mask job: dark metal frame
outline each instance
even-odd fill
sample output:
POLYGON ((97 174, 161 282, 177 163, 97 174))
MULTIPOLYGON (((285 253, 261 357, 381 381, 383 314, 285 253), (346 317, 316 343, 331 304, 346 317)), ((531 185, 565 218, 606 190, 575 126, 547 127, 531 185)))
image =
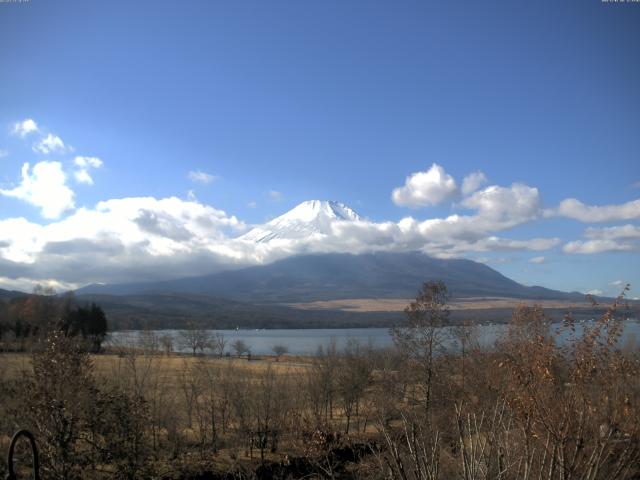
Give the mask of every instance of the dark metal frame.
POLYGON ((7 458, 7 463, 8 473, 5 480, 17 480, 17 478, 13 468, 13 460, 15 447, 20 437, 26 437, 31 447, 33 463, 34 480, 40 480, 39 471, 39 460, 37 446, 33 434, 27 430, 19 430, 12 438, 9 448, 7 458))

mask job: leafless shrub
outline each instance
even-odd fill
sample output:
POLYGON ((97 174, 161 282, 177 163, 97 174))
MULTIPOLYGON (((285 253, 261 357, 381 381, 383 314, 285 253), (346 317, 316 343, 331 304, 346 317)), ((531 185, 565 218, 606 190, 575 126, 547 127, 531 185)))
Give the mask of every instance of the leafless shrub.
POLYGON ((249 359, 251 354, 250 351, 250 347, 243 340, 239 339, 236 339, 231 345, 237 356, 240 357, 245 354, 247 354, 247 359, 249 359))
POLYGON ((172 354, 174 349, 174 341, 172 336, 168 334, 163 334, 159 339, 160 344, 164 353, 168 356, 172 354))
POLYGON ((24 383, 24 399, 29 418, 38 437, 43 459, 43 468, 49 478, 65 480, 69 479, 82 478, 82 470, 90 463, 86 445, 81 445, 85 439, 84 434, 94 414, 93 409, 96 401, 97 391, 92 377, 93 365, 88 355, 80 349, 74 339, 67 337, 60 331, 53 330, 44 341, 42 349, 32 355, 33 373, 24 383))
POLYGON ((547 320, 540 308, 522 308, 516 311, 513 324, 503 343, 504 360, 500 365, 507 370, 508 381, 504 396, 517 417, 524 437, 524 451, 527 455, 526 478, 568 479, 573 478, 605 479, 627 478, 640 458, 640 427, 637 407, 630 399, 637 398, 639 362, 626 359, 616 347, 622 328, 622 318, 617 315, 622 296, 592 325, 585 325, 581 334, 576 336, 576 327, 571 317, 566 317, 563 329, 555 333, 550 331, 547 320), (568 340, 561 346, 556 341, 556 335, 568 330, 568 340))
POLYGON ((279 361, 281 356, 287 354, 289 350, 287 346, 283 344, 277 344, 272 346, 272 350, 273 352, 276 356, 276 360, 279 361))
POLYGON ((224 355, 226 346, 227 346, 227 341, 223 334, 217 331, 210 339, 210 347, 214 355, 221 357, 224 355))
POLYGON ((181 330, 179 333, 180 345, 184 348, 192 351, 193 356, 195 356, 197 352, 204 353, 204 351, 210 347, 211 339, 210 333, 206 330, 195 328, 191 328, 186 330, 181 330))
POLYGON ((440 455, 441 449, 439 432, 426 429, 423 423, 419 422, 409 414, 402 413, 401 418, 401 428, 397 430, 381 425, 381 431, 386 447, 386 452, 380 458, 381 467, 386 469, 387 478, 406 480, 437 480, 440 475, 440 455))

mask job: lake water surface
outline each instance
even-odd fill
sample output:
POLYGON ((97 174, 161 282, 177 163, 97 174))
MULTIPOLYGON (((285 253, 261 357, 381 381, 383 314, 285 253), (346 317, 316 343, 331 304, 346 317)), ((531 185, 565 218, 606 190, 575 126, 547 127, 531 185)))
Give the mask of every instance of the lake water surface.
MULTIPOLYGON (((227 342, 226 350, 231 351, 231 344, 239 339, 245 342, 250 348, 253 355, 273 354, 272 349, 274 345, 285 345, 288 349, 289 353, 295 355, 314 355, 320 346, 326 347, 335 340, 338 349, 342 349, 350 339, 379 348, 390 347, 393 343, 388 328, 351 328, 349 329, 272 329, 250 330, 209 330, 212 334, 221 333, 227 342)), ((506 325, 481 325, 476 327, 478 340, 481 346, 486 348, 491 347, 506 329, 506 325)), ((121 331, 111 333, 107 341, 107 345, 115 345, 119 344, 132 345, 137 344, 140 338, 140 331, 121 331)), ((637 346, 640 338, 640 323, 636 320, 627 320, 620 344, 637 346)), ((173 338, 174 351, 186 352, 190 350, 181 344, 179 330, 159 330, 152 332, 158 336, 169 335, 173 338)), ((449 327, 442 328, 443 338, 448 338, 444 343, 449 348, 456 349, 456 344, 451 338, 451 331, 449 327)), ((566 334, 559 337, 561 341, 566 338, 566 334)), ((578 324, 577 334, 582 330, 578 324)))

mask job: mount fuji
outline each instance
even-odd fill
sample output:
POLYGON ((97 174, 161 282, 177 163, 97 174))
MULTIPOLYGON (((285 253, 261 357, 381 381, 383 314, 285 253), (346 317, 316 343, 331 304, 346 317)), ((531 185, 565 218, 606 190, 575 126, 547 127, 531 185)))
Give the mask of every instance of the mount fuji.
MULTIPOLYGON (((527 300, 553 300, 574 301, 583 300, 583 294, 562 292, 535 286, 524 286, 508 278, 484 264, 464 259, 443 259, 430 257, 418 251, 407 252, 319 253, 291 254, 274 262, 215 272, 208 275, 142 283, 89 285, 75 291, 81 300, 98 302, 104 305, 109 315, 119 318, 127 328, 142 320, 174 328, 187 316, 199 317, 205 323, 215 317, 218 325, 300 326, 323 325, 343 326, 372 325, 379 321, 385 322, 398 313, 380 312, 357 313, 328 310, 298 310, 288 305, 298 303, 350 299, 411 299, 423 281, 440 280, 445 282, 453 298, 507 298, 527 300)), ((288 248, 288 242, 314 237, 320 240, 332 234, 337 224, 365 221, 358 213, 342 203, 330 201, 311 200, 302 203, 286 213, 264 224, 257 226, 237 239, 250 248, 288 248)), ((506 309, 501 313, 495 310, 483 310, 485 315, 509 317, 511 311, 506 309)))
POLYGON ((332 224, 342 221, 359 221, 364 219, 351 208, 342 203, 333 201, 312 200, 301 203, 289 211, 265 224, 255 227, 238 239, 258 243, 267 243, 277 240, 282 240, 306 238, 313 235, 326 235, 331 233, 332 224))
MULTIPOLYGON (((124 294, 173 293, 207 295, 236 301, 250 298, 259 302, 287 302, 358 298, 410 298, 423 281, 434 280, 445 281, 453 294, 462 297, 487 296, 522 298, 560 299, 575 298, 574 294, 521 285, 487 266, 470 260, 433 258, 419 252, 330 253, 309 253, 287 256, 270 263, 216 272, 202 276, 133 284, 92 285, 76 290, 77 294, 124 294)), ((304 202, 282 215, 262 225, 257 226, 237 239, 249 244, 279 247, 277 243, 330 235, 335 225, 344 222, 365 221, 360 215, 344 204, 332 201, 309 200, 304 202)))

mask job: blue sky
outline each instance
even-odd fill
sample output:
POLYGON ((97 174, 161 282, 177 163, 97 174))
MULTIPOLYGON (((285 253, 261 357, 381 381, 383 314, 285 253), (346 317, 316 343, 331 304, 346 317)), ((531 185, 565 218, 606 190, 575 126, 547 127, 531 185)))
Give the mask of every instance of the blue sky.
MULTIPOLYGON (((640 147, 640 28, 640 3, 608 4, 598 0, 517 2, 362 2, 54 1, 32 0, 25 3, 0 3, 0 191, 0 287, 57 281, 61 286, 126 278, 131 272, 109 255, 109 275, 94 271, 74 278, 73 247, 112 240, 124 264, 139 255, 151 256, 137 264, 139 277, 176 273, 176 262, 184 261, 185 272, 205 259, 219 269, 225 254, 240 263, 243 257, 224 243, 254 224, 262 223, 311 198, 343 201, 376 225, 411 217, 417 222, 478 214, 483 190, 495 186, 509 190, 514 183, 537 189, 530 211, 509 213, 509 220, 495 218, 480 233, 505 240, 492 248, 472 231, 475 241, 461 248, 454 234, 450 253, 484 261, 518 281, 568 290, 616 292, 620 280, 640 286, 640 202, 640 147), (83 231, 78 210, 97 211, 98 202, 149 197, 158 202, 142 207, 132 200, 120 215, 130 219, 146 207, 176 228, 193 229, 179 223, 185 212, 168 214, 162 200, 175 197, 201 212, 193 215, 214 216, 216 227, 177 245, 161 239, 150 240, 128 226, 83 231), (418 181, 405 201, 393 201, 392 194, 412 174, 428 171, 436 163, 456 185, 437 194, 440 184, 418 181), (24 163, 49 162, 40 196, 20 188, 24 163), (481 170, 487 180, 468 195, 462 194, 463 177, 481 170), (529 242, 534 239, 556 239, 544 249, 504 247, 506 239, 529 242), (73 241, 64 247, 67 257, 46 245, 73 241), (577 199, 583 204, 558 208, 565 199, 577 199), (29 118, 37 129, 15 129, 29 118), (211 176, 190 177, 188 172, 202 172, 211 176), (50 143, 37 147, 51 133, 50 143), (70 191, 74 201, 63 204, 70 191), (607 205, 610 210, 588 210, 607 205)), ((447 254, 441 239, 437 249, 427 253, 447 254)), ((508 203, 515 197, 507 195, 498 199, 508 203)), ((410 247, 422 246, 412 237, 410 247)))

